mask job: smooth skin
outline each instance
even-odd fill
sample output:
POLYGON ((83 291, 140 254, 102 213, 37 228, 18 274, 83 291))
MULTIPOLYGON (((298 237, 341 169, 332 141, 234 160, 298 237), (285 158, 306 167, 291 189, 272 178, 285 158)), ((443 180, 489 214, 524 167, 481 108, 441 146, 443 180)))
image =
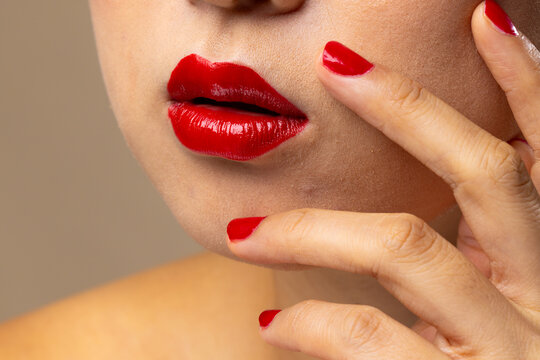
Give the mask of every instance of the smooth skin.
POLYGON ((417 83, 379 64, 370 72, 362 76, 344 77, 326 70, 319 56, 316 68, 318 77, 332 95, 423 163, 450 185, 463 215, 460 225, 457 248, 418 217, 405 213, 361 213, 311 209, 295 210, 268 216, 245 241, 228 242, 230 250, 239 257, 260 264, 296 264, 328 268, 373 276, 394 296, 421 319, 411 330, 373 306, 338 304, 316 300, 307 300, 282 310, 267 327, 260 329, 260 335, 269 344, 324 359, 490 359, 510 359, 531 360, 540 358, 540 167, 540 54, 524 35, 513 37, 500 32, 485 15, 483 2, 475 10, 472 21, 473 33, 478 50, 506 95, 516 120, 530 146, 518 141, 509 144, 491 135, 417 83))
MULTIPOLYGON (((385 117, 392 86, 381 73, 381 64, 369 75, 382 79, 380 98, 364 90, 364 99, 377 97, 381 116, 362 119, 354 111, 363 112, 367 103, 353 93, 354 100, 340 96, 338 82, 356 84, 351 88, 362 92, 361 81, 369 88, 369 77, 342 80, 316 65, 319 76, 301 61, 293 63, 282 52, 288 49, 315 67, 316 50, 328 40, 337 40, 361 50, 367 58, 414 77, 498 138, 506 141, 518 133, 502 93, 474 49, 468 19, 477 1, 403 0, 341 0, 307 1, 295 12, 281 14, 303 1, 271 0, 276 16, 254 18, 256 11, 225 12, 221 6, 232 6, 238 1, 218 0, 199 1, 91 0, 102 66, 111 101, 128 144, 185 228, 210 252, 162 266, 66 299, 0 325, 0 359, 212 359, 303 360, 323 357, 336 348, 329 358, 385 358, 381 351, 398 353, 386 358, 447 358, 454 350, 454 358, 472 358, 476 352, 516 351, 502 356, 479 355, 475 358, 531 359, 538 336, 535 307, 533 271, 515 281, 500 276, 529 267, 539 253, 523 234, 536 230, 523 206, 525 197, 516 196, 508 209, 504 189, 518 193, 509 180, 515 179, 515 154, 505 145, 499 145, 497 155, 513 154, 511 158, 492 158, 488 145, 500 142, 481 143, 461 161, 473 161, 473 154, 484 156, 484 167, 472 168, 480 174, 477 188, 469 181, 470 200, 483 193, 482 207, 491 196, 498 205, 479 209, 480 215, 491 209, 497 217, 496 229, 511 228, 512 236, 501 241, 502 235, 484 236, 487 215, 470 223, 482 246, 515 244, 515 253, 503 257, 520 268, 490 260, 462 220, 457 252, 413 215, 385 219, 390 227, 379 234, 381 219, 362 227, 363 211, 381 212, 403 209, 429 221, 454 201, 448 185, 400 147, 408 134, 404 128, 388 139, 373 124, 402 119, 402 115, 385 117), (268 154, 265 165, 233 163, 194 156, 179 146, 167 122, 164 89, 171 70, 182 55, 196 51, 215 60, 240 61, 255 68, 283 93, 310 112, 315 131, 291 142, 282 152, 268 154), (303 219, 295 229, 304 233, 305 259, 317 264, 304 271, 274 270, 282 264, 306 268, 299 253, 281 254, 277 248, 285 238, 272 237, 276 244, 265 244, 266 256, 249 249, 265 231, 279 230, 288 220, 273 229, 269 222, 279 221, 280 215, 270 215, 247 243, 227 246, 226 223, 233 217, 275 214, 298 207, 324 207, 356 212, 291 212, 303 219), (257 315, 264 309, 283 308, 269 328, 257 332, 257 315), (424 304, 435 313, 421 314, 434 323, 421 322, 409 330, 417 317, 379 285, 379 281, 413 311, 424 304), (356 252, 345 272, 330 268, 330 255, 345 252, 356 252), (386 231, 406 231, 410 229, 434 235, 431 243, 427 237, 385 238, 386 231), (509 170, 489 190, 484 170, 509 170), (381 253, 369 275, 360 275, 373 253, 357 254, 363 249, 381 253), (320 219, 320 237, 329 232, 316 257, 316 227, 308 219, 320 219), (398 285, 391 267, 412 269, 398 285), (489 294, 493 295, 489 315, 481 306, 489 294), (275 32, 287 27, 294 36, 275 37, 275 32), (472 333, 471 338, 447 336, 460 332, 472 333), (499 280, 488 273, 498 267, 499 280), (340 225, 347 242, 334 229, 340 225), (488 167, 488 160, 497 162, 500 167, 488 167), (462 310, 473 316, 463 321, 462 310), (472 332, 468 323, 481 325, 472 332), (276 263, 297 260, 297 264, 276 263), (441 325, 453 313, 458 315, 441 325), (435 254, 438 245, 444 252, 435 254)), ((503 54, 487 64, 509 61, 507 78, 516 81, 520 74, 538 92, 538 78, 529 76, 536 61, 523 55, 526 44, 474 25, 475 34, 484 58, 500 44, 503 54)), ((424 133, 450 122, 455 125, 455 142, 436 144, 446 158, 457 145, 461 148, 464 129, 472 129, 466 118, 449 116, 413 135, 408 142, 412 152, 417 141, 429 147, 424 133)), ((523 114, 513 107, 527 139, 538 149, 535 135, 538 93, 516 99, 523 114)), ((533 41, 539 41, 534 1, 521 2, 502 1, 533 41)), ((538 189, 538 153, 519 141, 511 144, 522 157, 538 189)), ((452 213, 450 221, 428 223, 447 239, 453 239, 460 218, 452 213)), ((521 85, 508 88, 509 98, 521 92, 521 85)), ((532 189, 526 176, 520 189, 532 189)), ((457 169, 469 168, 457 162, 457 169)), ((433 148, 420 148, 424 154, 433 148)))

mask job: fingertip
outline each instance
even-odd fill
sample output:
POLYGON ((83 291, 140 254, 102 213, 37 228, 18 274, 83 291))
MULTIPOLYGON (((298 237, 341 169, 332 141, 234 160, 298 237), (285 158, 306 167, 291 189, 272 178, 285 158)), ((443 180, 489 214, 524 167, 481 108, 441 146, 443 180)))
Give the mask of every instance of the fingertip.
POLYGON ((502 7, 494 0, 486 0, 484 3, 484 16, 491 25, 493 29, 500 33, 514 37, 518 36, 519 33, 516 27, 508 15, 502 7))
POLYGON ((477 46, 487 43, 491 31, 493 30, 489 20, 485 14, 485 1, 482 1, 476 8, 473 13, 471 23, 472 31, 475 42, 477 46))
POLYGON ((486 0, 479 4, 473 13, 472 20, 472 31, 477 45, 489 45, 495 42, 501 41, 505 38, 518 38, 519 32, 514 24, 502 7, 493 0, 486 0))
POLYGON ((317 57, 315 69, 316 73, 320 80, 324 81, 330 78, 331 76, 330 72, 325 68, 323 59, 324 55, 324 47, 319 50, 317 57))
POLYGON ((320 53, 318 58, 319 68, 324 71, 323 78, 331 77, 336 78, 358 78, 372 71, 375 65, 351 48, 337 41, 328 41, 320 53))
POLYGON ((478 30, 480 30, 485 26, 487 25, 486 20, 484 17, 485 9, 485 1, 482 1, 475 9, 472 16, 471 21, 472 29, 473 33, 475 36, 478 34, 478 30))
POLYGON ((359 46, 349 45, 345 45, 337 41, 328 41, 318 54, 317 61, 316 71, 318 78, 324 87, 339 101, 343 103, 354 111, 357 111, 363 100, 367 100, 366 96, 373 96, 375 91, 368 91, 380 82, 382 76, 381 72, 380 65, 371 62, 361 55, 362 49, 355 49, 359 46))
POLYGON ((506 94, 514 92, 520 97, 519 101, 523 104, 522 91, 515 92, 516 89, 520 89, 530 83, 529 79, 535 77, 537 64, 533 58, 537 52, 526 36, 517 31, 503 9, 492 0, 486 0, 475 9, 472 19, 472 31, 475 43, 479 53, 489 68, 492 74, 506 94))
POLYGON ((261 329, 265 329, 269 327, 272 322, 274 318, 278 313, 282 311, 281 309, 272 309, 270 310, 266 310, 261 312, 259 316, 259 325, 261 329))

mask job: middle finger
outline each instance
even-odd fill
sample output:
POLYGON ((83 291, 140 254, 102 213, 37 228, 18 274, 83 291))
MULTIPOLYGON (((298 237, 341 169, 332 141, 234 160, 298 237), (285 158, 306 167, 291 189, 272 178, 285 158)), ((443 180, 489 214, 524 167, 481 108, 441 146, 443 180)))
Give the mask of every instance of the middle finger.
MULTIPOLYGON (((379 65, 374 66, 349 49, 336 42, 329 42, 321 57, 325 64, 317 67, 318 76, 334 96, 431 169, 451 186, 461 210, 476 238, 490 259, 497 264, 504 264, 506 280, 514 284, 531 284, 531 274, 540 273, 538 258, 540 251, 540 197, 518 153, 507 143, 497 138, 474 123, 417 83, 379 65), (334 71, 340 71, 342 75, 355 76, 338 76, 334 71)), ((502 274, 495 268, 492 274, 498 277, 502 274)))
POLYGON ((233 220, 228 226, 229 247, 235 255, 258 263, 299 264, 323 267, 373 276, 391 293, 416 315, 438 328, 442 334, 458 343, 474 343, 486 339, 499 340, 507 320, 518 313, 513 306, 478 269, 463 256, 458 250, 420 219, 410 214, 387 213, 377 214, 311 209, 303 209, 269 216, 265 218, 247 218, 233 220), (495 314, 505 314, 505 321, 498 320, 495 314), (479 328, 486 329, 478 333, 479 328))

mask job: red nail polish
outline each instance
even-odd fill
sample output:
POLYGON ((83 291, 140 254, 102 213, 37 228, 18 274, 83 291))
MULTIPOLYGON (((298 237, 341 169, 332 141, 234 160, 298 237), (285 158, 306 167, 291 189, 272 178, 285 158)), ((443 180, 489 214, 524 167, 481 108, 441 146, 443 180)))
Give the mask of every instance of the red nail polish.
POLYGON ((507 34, 515 36, 520 35, 510 18, 502 8, 493 0, 485 0, 485 14, 497 28, 507 34))
POLYGON ((231 241, 240 241, 245 239, 252 234, 252 233, 260 223, 265 217, 251 217, 247 218, 241 218, 235 219, 230 222, 227 227, 227 232, 228 236, 231 241))
POLYGON ((269 325, 276 315, 278 313, 282 310, 267 310, 262 312, 259 316, 259 323, 262 328, 266 327, 269 325))
POLYGON ((373 69, 374 65, 347 47, 340 43, 335 41, 331 41, 326 44, 323 53, 323 65, 328 69, 340 75, 352 76, 353 75, 362 75, 373 69))
POLYGON ((524 139, 520 138, 514 138, 508 141, 508 143, 509 143, 513 141, 519 141, 524 143, 528 145, 530 144, 524 139))

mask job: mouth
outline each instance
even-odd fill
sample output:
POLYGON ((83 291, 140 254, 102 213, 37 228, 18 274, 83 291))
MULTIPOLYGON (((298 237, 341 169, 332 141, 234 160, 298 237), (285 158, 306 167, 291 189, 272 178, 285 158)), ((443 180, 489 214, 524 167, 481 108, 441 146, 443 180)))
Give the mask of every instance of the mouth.
POLYGON ((251 68, 227 62, 211 62, 195 54, 191 54, 183 58, 172 72, 167 88, 172 102, 169 107, 168 112, 175 135, 184 146, 197 153, 225 158, 230 160, 245 161, 253 159, 266 153, 301 132, 309 122, 306 115, 278 92, 251 68))

